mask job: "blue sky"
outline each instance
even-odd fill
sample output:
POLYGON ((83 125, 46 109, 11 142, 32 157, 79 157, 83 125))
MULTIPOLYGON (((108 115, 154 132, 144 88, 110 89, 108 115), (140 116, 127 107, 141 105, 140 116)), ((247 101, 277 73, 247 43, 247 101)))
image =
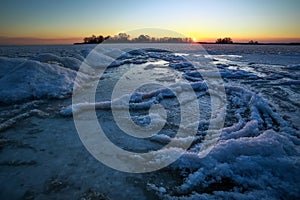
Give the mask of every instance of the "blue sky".
POLYGON ((112 0, 108 1, 94 0, 81 1, 61 0, 1 0, 0 14, 1 12, 0 23, 1 27, 0 36, 21 37, 60 38, 79 38, 93 34, 113 35, 123 31, 129 31, 134 29, 154 27, 157 28, 166 28, 183 34, 190 37, 195 37, 199 40, 206 40, 214 38, 229 36, 238 40, 249 39, 279 39, 290 38, 295 39, 300 38, 300 30, 299 23, 300 15, 298 10, 300 7, 300 1, 296 0, 180 0, 156 0, 146 1, 136 0, 120 1, 112 0))

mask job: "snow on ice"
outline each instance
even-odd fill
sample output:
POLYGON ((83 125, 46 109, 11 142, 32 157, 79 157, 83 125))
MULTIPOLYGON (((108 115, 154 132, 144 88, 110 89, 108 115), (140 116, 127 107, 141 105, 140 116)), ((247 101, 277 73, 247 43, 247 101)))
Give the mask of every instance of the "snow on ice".
MULTIPOLYGON (((188 80, 198 98, 208 98, 199 103, 199 107, 205 105, 203 112, 204 118, 199 120, 197 133, 195 137, 174 136, 171 130, 161 133, 155 134, 148 138, 152 143, 167 144, 172 141, 179 143, 192 143, 191 147, 187 150, 179 148, 167 148, 158 151, 164 151, 166 156, 156 158, 154 163, 144 163, 148 165, 154 165, 172 159, 172 155, 183 154, 178 160, 166 168, 172 174, 176 174, 182 179, 174 185, 161 185, 149 182, 147 186, 149 190, 154 192, 162 199, 294 199, 299 198, 300 190, 300 179, 298 175, 300 169, 299 154, 300 137, 296 122, 299 121, 299 67, 299 57, 295 57, 291 63, 282 64, 280 60, 273 59, 272 54, 267 64, 266 54, 260 58, 260 54, 240 55, 224 54, 201 55, 192 46, 187 50, 180 50, 181 46, 177 45, 178 54, 153 48, 132 50, 116 48, 78 49, 71 55, 65 56, 52 52, 33 53, 24 58, 0 57, 0 102, 6 104, 13 104, 36 99, 58 99, 70 97, 74 84, 76 89, 87 87, 84 83, 93 78, 98 78, 96 73, 104 67, 109 67, 106 77, 112 79, 133 65, 141 65, 143 70, 157 70, 156 80, 163 82, 171 82, 170 87, 178 94, 184 94, 187 90, 181 80, 188 80), (226 110, 219 109, 217 115, 210 118, 208 84, 203 77, 214 79, 219 75, 215 71, 207 69, 203 61, 216 65, 224 81, 227 99, 226 104, 226 110), (199 152, 203 147, 203 140, 207 137, 215 144, 207 156, 203 157, 199 156, 199 152), (225 123, 222 130, 208 129, 210 120, 221 121, 221 117, 225 117, 225 123), (169 71, 160 72, 167 66, 178 71, 181 77, 170 77, 169 71), (87 70, 85 74, 77 71, 82 64, 89 66, 92 70, 87 70), (198 66, 193 66, 188 60, 184 59, 181 55, 193 60, 198 66), (163 65, 152 63, 163 60, 163 65), (89 60, 84 61, 87 56, 89 60)), ((175 93, 163 88, 146 91, 136 91, 116 99, 92 102, 83 102, 61 108, 60 115, 68 118, 74 114, 94 109, 108 111, 113 106, 119 106, 118 109, 124 109, 124 99, 130 99, 129 108, 137 112, 131 116, 136 123, 143 126, 151 123, 150 118, 165 121, 163 117, 157 115, 141 114, 144 110, 148 110, 156 104, 172 102, 176 97, 175 93)), ((43 112, 36 109, 24 112, 20 109, 15 116, 0 124, 0 131, 13 126, 18 120, 27 118, 33 115, 46 116, 43 112)), ((210 93, 218 96, 218 80, 213 80, 215 90, 210 93)), ((189 95, 185 95, 186 103, 190 102, 189 95)), ((182 127, 188 132, 190 127, 182 127)), ((167 120, 166 125, 173 126, 167 120)), ((178 107, 172 106, 178 111, 178 107)))

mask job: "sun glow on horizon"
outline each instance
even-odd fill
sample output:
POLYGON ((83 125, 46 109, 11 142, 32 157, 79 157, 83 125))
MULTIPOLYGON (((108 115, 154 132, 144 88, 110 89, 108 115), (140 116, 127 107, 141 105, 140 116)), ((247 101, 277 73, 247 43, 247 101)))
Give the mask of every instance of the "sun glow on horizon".
MULTIPOLYGON (((23 42, 33 43, 37 40, 48 43, 57 43, 60 39, 64 43, 73 38, 79 38, 78 43, 85 37, 94 35, 112 36, 125 30, 132 30, 151 27, 167 29, 177 32, 191 38, 191 42, 213 42, 218 38, 228 37, 232 38, 234 42, 246 42, 253 40, 260 42, 300 42, 300 28, 298 25, 299 13, 297 8, 300 6, 300 0, 246 0, 242 1, 228 0, 193 0, 193 6, 185 1, 170 0, 160 1, 156 0, 150 1, 141 1, 135 0, 124 2, 115 0, 107 1, 100 1, 94 0, 70 2, 70 0, 62 0, 59 5, 51 1, 30 0, 31 4, 26 1, 12 1, 3 1, 0 8, 1 15, 0 22, 0 43, 18 43, 23 42), (24 38, 24 42, 23 40, 17 38, 24 38)), ((149 36, 156 37, 162 37, 169 36, 159 33, 150 33, 149 36)))

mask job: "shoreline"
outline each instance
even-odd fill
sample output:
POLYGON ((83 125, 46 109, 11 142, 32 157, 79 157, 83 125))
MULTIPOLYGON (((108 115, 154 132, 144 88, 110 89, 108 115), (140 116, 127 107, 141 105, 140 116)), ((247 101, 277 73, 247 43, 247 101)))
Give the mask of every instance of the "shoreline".
MULTIPOLYGON (((260 43, 256 44, 246 43, 239 43, 225 44, 221 44, 213 42, 196 42, 194 43, 190 43, 189 44, 200 44, 219 45, 240 45, 253 46, 257 46, 261 45, 266 46, 300 46, 300 43, 260 43)), ((64 46, 83 45, 97 45, 102 43, 70 43, 71 44, 13 44, 9 45, 5 44, 0 44, 0 47, 10 47, 27 46, 64 46)), ((151 42, 150 42, 146 44, 188 44, 189 43, 184 43, 163 43, 155 42, 157 43, 151 42)), ((104 44, 126 44, 124 43, 103 43, 104 44)), ((144 44, 146 43, 126 43, 129 44, 144 44)))
POLYGON ((249 43, 237 43, 225 44, 221 44, 213 42, 196 42, 199 44, 208 44, 223 45, 249 45, 253 46, 264 45, 278 45, 293 46, 300 46, 300 43, 259 43, 255 44, 249 43))

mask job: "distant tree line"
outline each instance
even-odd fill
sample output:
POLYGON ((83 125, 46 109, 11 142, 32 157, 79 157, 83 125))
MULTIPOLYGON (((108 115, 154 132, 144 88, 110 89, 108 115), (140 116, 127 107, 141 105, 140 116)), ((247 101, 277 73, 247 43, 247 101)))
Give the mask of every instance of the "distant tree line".
MULTIPOLYGON (((227 37, 223 38, 218 38, 215 43, 220 44, 232 44, 234 43, 233 41, 230 37, 227 37)), ((247 43, 235 43, 236 44, 251 44, 256 45, 254 44, 259 44, 258 41, 255 41, 251 40, 247 43)))
POLYGON ((101 35, 97 36, 93 35, 90 37, 86 37, 83 39, 83 43, 86 44, 96 44, 101 43, 109 38, 109 36, 105 37, 101 35))
MULTIPOLYGON (((103 37, 105 36, 99 35, 100 36, 93 35, 90 37, 86 37, 84 38, 82 43, 74 43, 77 44, 98 44, 103 42, 106 41, 106 43, 191 43, 194 41, 190 38, 170 37, 159 37, 161 38, 154 37, 144 34, 142 34, 135 38, 131 38, 128 34, 124 33, 120 33, 114 36, 109 36, 103 37)), ((219 38, 214 42, 217 44, 234 44, 233 40, 229 37, 224 37, 226 38, 219 38)), ((260 44, 256 41, 251 40, 247 43, 234 43, 237 44, 260 44)))
POLYGON ((160 37, 162 38, 151 37, 148 35, 142 34, 135 38, 131 38, 129 34, 123 33, 118 33, 120 34, 110 37, 112 36, 107 36, 105 37, 101 35, 97 36, 93 35, 90 37, 86 37, 84 38, 82 43, 74 43, 77 44, 97 44, 101 43, 105 41, 108 43, 190 43, 194 41, 190 38, 170 37, 160 37))

